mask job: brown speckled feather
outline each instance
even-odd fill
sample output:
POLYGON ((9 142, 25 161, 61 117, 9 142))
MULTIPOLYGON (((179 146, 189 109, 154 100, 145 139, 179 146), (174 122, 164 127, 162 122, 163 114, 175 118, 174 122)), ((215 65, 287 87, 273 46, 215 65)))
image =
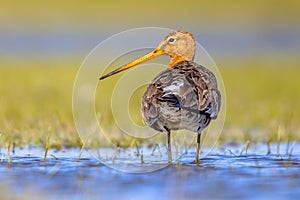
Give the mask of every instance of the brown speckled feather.
POLYGON ((216 119, 220 109, 221 101, 221 96, 217 86, 217 82, 213 73, 206 68, 193 62, 195 53, 195 41, 193 35, 183 30, 179 30, 168 34, 159 44, 155 49, 141 57, 109 73, 100 77, 101 80, 135 66, 155 57, 165 54, 170 56, 170 62, 168 68, 157 75, 149 85, 142 99, 141 109, 143 118, 147 125, 156 130, 167 133, 168 161, 172 164, 171 141, 171 130, 185 129, 197 132, 197 142, 195 163, 199 163, 199 159, 201 136, 203 129, 209 125, 211 119, 216 119))
POLYGON ((217 88, 217 82, 213 73, 206 68, 191 61, 183 61, 176 64, 171 68, 163 71, 155 77, 148 87, 143 97, 141 108, 143 118, 147 125, 159 131, 185 129, 193 131, 202 131, 210 123, 211 119, 216 119, 220 108, 221 100, 221 96, 219 91, 217 88))

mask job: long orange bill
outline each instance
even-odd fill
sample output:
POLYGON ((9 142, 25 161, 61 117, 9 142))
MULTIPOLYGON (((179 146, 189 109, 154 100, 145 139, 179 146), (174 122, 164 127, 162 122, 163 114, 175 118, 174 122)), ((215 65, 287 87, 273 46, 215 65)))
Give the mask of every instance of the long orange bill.
POLYGON ((158 48, 155 49, 147 54, 137 59, 132 62, 128 63, 128 64, 121 67, 105 75, 100 77, 99 80, 102 80, 108 77, 123 71, 133 67, 139 64, 156 57, 161 55, 164 54, 164 51, 158 48))

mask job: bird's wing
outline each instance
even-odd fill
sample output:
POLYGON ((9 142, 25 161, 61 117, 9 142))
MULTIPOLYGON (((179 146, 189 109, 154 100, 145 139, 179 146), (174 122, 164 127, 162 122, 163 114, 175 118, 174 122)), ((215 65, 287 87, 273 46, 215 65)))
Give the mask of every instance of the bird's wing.
POLYGON ((178 110, 184 110, 199 114, 209 118, 215 119, 217 116, 219 111, 221 95, 217 88, 217 83, 214 75, 207 69, 195 63, 185 61, 187 62, 180 63, 180 66, 175 66, 171 69, 165 70, 158 74, 149 85, 142 100, 142 112, 144 120, 149 124, 154 123, 159 114, 159 109, 169 109, 173 112, 178 110))
POLYGON ((217 87, 217 81, 213 73, 206 68, 202 66, 200 66, 195 69, 198 69, 198 73, 194 73, 193 80, 193 82, 197 91, 199 96, 198 101, 198 109, 210 115, 210 118, 214 119, 217 118, 218 113, 219 113, 221 101, 221 95, 217 87))
POLYGON ((195 63, 191 62, 186 62, 186 64, 181 64, 180 68, 177 69, 181 71, 185 71, 184 79, 189 83, 189 87, 192 92, 190 91, 181 97, 188 99, 188 102, 182 102, 183 106, 196 112, 197 109, 200 114, 208 114, 210 118, 215 119, 217 116, 220 109, 221 99, 221 95, 217 87, 217 81, 214 75, 211 71, 204 67, 195 63), (195 109, 195 103, 196 102, 197 106, 195 109))

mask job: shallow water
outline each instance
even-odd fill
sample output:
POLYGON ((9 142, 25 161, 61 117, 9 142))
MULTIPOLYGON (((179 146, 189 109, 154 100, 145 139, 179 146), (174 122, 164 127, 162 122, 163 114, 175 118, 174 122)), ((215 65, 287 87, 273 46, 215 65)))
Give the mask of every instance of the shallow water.
MULTIPOLYGON (((190 164, 194 157, 194 153, 188 153, 181 158, 181 165, 172 165, 150 173, 127 173, 118 171, 104 165, 85 151, 78 162, 79 149, 69 149, 61 151, 49 150, 47 162, 43 161, 44 150, 40 148, 33 148, 17 149, 11 154, 12 163, 8 165, 5 150, 1 149, 0 160, 0 190, 2 198, 7 199, 94 199, 187 199, 207 199, 236 198, 259 199, 295 199, 300 197, 300 192, 298 188, 300 184, 300 144, 296 143, 293 148, 284 144, 280 145, 279 153, 277 157, 277 144, 271 145, 271 155, 266 155, 267 149, 265 144, 256 145, 249 148, 248 152, 242 151, 244 145, 225 145, 215 150, 201 161, 200 165, 190 164), (289 154, 292 149, 292 157, 285 153, 287 149, 289 154)), ((142 167, 137 158, 137 163, 125 163, 127 168, 142 167)), ((145 166, 155 164, 144 163, 145 166)))

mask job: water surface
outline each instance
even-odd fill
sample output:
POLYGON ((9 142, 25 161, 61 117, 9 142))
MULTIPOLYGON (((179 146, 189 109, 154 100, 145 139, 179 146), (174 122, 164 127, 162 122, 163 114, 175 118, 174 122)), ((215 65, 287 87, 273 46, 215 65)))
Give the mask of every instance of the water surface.
MULTIPOLYGON (((277 144, 271 145, 271 154, 267 155, 266 144, 251 146, 246 153, 243 149, 244 145, 226 145, 216 149, 203 159, 199 165, 190 164, 194 157, 194 153, 188 153, 182 157, 180 166, 175 164, 150 173, 126 173, 115 170, 100 163, 97 159, 85 152, 78 162, 79 149, 68 149, 59 151, 50 150, 45 163, 43 159, 44 150, 40 148, 34 148, 16 149, 11 156, 12 163, 8 165, 5 150, 1 150, 0 176, 1 180, 0 187, 2 197, 18 199, 135 199, 221 199, 225 198, 244 199, 295 199, 300 197, 300 192, 298 188, 300 184, 300 144, 296 143, 293 147, 286 144, 279 144, 279 155, 277 155, 277 144)), ((137 163, 124 163, 128 168, 132 167, 141 166, 137 157, 137 163)))

